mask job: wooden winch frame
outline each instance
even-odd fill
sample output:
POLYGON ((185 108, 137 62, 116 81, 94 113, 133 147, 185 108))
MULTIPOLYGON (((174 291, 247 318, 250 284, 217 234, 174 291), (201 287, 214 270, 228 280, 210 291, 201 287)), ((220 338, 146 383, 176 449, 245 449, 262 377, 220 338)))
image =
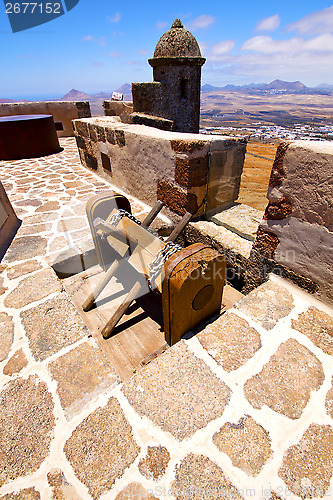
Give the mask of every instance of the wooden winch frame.
MULTIPOLYGON (((187 332, 203 320, 220 311, 225 272, 225 258, 209 246, 202 244, 194 244, 186 248, 176 247, 172 244, 190 221, 192 214, 187 212, 173 230, 169 237, 164 241, 150 231, 149 227, 163 207, 163 203, 158 201, 140 225, 131 214, 130 203, 125 196, 111 192, 107 192, 89 199, 86 210, 99 264, 106 273, 93 291, 87 297, 82 306, 84 311, 89 311, 103 290, 117 271, 121 262, 126 259, 128 265, 146 278, 150 285, 151 270, 161 254, 166 254, 159 273, 153 281, 153 287, 162 297, 163 316, 165 339, 169 345, 174 344, 187 332), (119 218, 119 212, 126 211, 125 216, 119 218)), ((135 278, 130 290, 119 307, 107 322, 102 331, 102 336, 106 339, 110 337, 114 329, 134 300, 143 293, 142 281, 135 278)))

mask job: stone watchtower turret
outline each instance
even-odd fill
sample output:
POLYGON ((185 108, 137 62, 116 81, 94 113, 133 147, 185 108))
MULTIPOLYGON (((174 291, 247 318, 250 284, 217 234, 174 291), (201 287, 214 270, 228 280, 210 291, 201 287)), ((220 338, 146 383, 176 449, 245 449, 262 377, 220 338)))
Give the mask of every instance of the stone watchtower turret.
POLYGON ((153 58, 149 59, 149 63, 153 68, 154 83, 133 83, 132 87, 134 111, 163 118, 172 122, 172 130, 178 132, 199 133, 201 75, 201 67, 206 60, 202 57, 198 43, 192 34, 184 28, 180 20, 176 19, 171 28, 161 37, 156 46, 153 58))

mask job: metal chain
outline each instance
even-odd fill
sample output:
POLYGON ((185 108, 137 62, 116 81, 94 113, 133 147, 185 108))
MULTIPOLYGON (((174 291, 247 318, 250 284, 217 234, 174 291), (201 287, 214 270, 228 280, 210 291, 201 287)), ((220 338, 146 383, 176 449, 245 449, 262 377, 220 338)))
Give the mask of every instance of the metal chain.
MULTIPOLYGON (((135 222, 136 224, 141 225, 141 221, 138 219, 133 215, 126 211, 122 209, 118 209, 108 220, 108 222, 114 226, 117 226, 122 218, 126 217, 135 222)), ((145 226, 144 228, 150 233, 156 237, 159 237, 157 231, 145 226)))
POLYGON ((164 266, 164 264, 172 255, 180 250, 183 250, 181 246, 170 241, 166 243, 164 247, 160 250, 159 250, 151 264, 148 265, 149 272, 150 276, 148 279, 148 286, 152 291, 155 287, 155 281, 157 277, 161 272, 164 266))
MULTIPOLYGON (((164 266, 164 264, 176 251, 182 250, 181 246, 171 241, 166 243, 164 247, 160 250, 159 250, 151 264, 148 265, 149 272, 150 276, 147 281, 148 281, 148 286, 152 291, 155 287, 155 281, 158 276, 161 272, 164 266)), ((122 209, 118 209, 116 213, 111 216, 108 220, 109 223, 114 226, 117 226, 122 218, 126 217, 133 221, 139 225, 141 225, 141 221, 134 216, 128 212, 122 209)), ((145 231, 146 230, 158 238, 157 232, 148 227, 145 227, 145 231)))
POLYGON ((122 209, 118 209, 108 220, 108 222, 114 226, 117 226, 120 221, 123 217, 126 217, 130 219, 139 225, 141 225, 141 221, 139 220, 134 216, 128 212, 122 209))

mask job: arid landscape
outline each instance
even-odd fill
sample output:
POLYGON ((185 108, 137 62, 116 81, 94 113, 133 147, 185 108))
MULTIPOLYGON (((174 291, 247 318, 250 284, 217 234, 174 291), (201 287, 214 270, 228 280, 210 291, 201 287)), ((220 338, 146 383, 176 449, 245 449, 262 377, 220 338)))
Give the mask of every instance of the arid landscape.
POLYGON ((231 126, 237 126, 250 125, 254 122, 260 121, 267 124, 289 126, 296 122, 305 124, 332 123, 333 119, 333 97, 331 94, 305 93, 289 93, 285 92, 277 93, 247 92, 214 90, 201 95, 201 122, 202 126, 216 126, 220 125, 231 126))

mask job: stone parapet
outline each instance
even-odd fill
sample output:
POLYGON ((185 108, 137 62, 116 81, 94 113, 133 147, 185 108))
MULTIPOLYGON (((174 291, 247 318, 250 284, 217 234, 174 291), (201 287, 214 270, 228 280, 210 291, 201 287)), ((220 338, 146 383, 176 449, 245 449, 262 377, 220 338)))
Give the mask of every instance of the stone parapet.
POLYGON ((118 116, 125 115, 129 114, 133 112, 133 103, 130 101, 120 101, 110 100, 106 100, 103 102, 104 114, 106 116, 118 116))
POLYGON ((162 110, 162 86, 160 82, 146 82, 141 83, 133 83, 132 86, 133 104, 133 108, 134 112, 140 112, 154 115, 161 116, 162 110))
POLYGON ((43 114, 52 115, 55 123, 58 137, 69 137, 74 135, 72 120, 79 118, 87 118, 91 117, 90 106, 88 101, 80 101, 76 102, 72 101, 47 102, 41 101, 43 102, 31 102, 1 103, 0 106, 0 116, 27 115, 38 115, 43 114))
POLYGON ((220 139, 210 135, 175 133, 147 126, 121 123, 115 118, 104 117, 79 120, 74 121, 76 138, 82 164, 88 168, 94 170, 97 174, 149 204, 153 204, 158 199, 162 200, 166 207, 180 216, 187 210, 198 215, 215 210, 237 199, 246 146, 243 140, 231 138, 220 139))
POLYGON ((332 258, 333 236, 333 191, 332 187, 333 145, 327 141, 295 141, 291 143, 283 142, 278 148, 270 180, 267 197, 269 201, 265 213, 264 218, 259 227, 253 249, 251 258, 255 261, 262 259, 271 260, 312 282, 312 288, 326 301, 333 303, 333 262, 332 258))

